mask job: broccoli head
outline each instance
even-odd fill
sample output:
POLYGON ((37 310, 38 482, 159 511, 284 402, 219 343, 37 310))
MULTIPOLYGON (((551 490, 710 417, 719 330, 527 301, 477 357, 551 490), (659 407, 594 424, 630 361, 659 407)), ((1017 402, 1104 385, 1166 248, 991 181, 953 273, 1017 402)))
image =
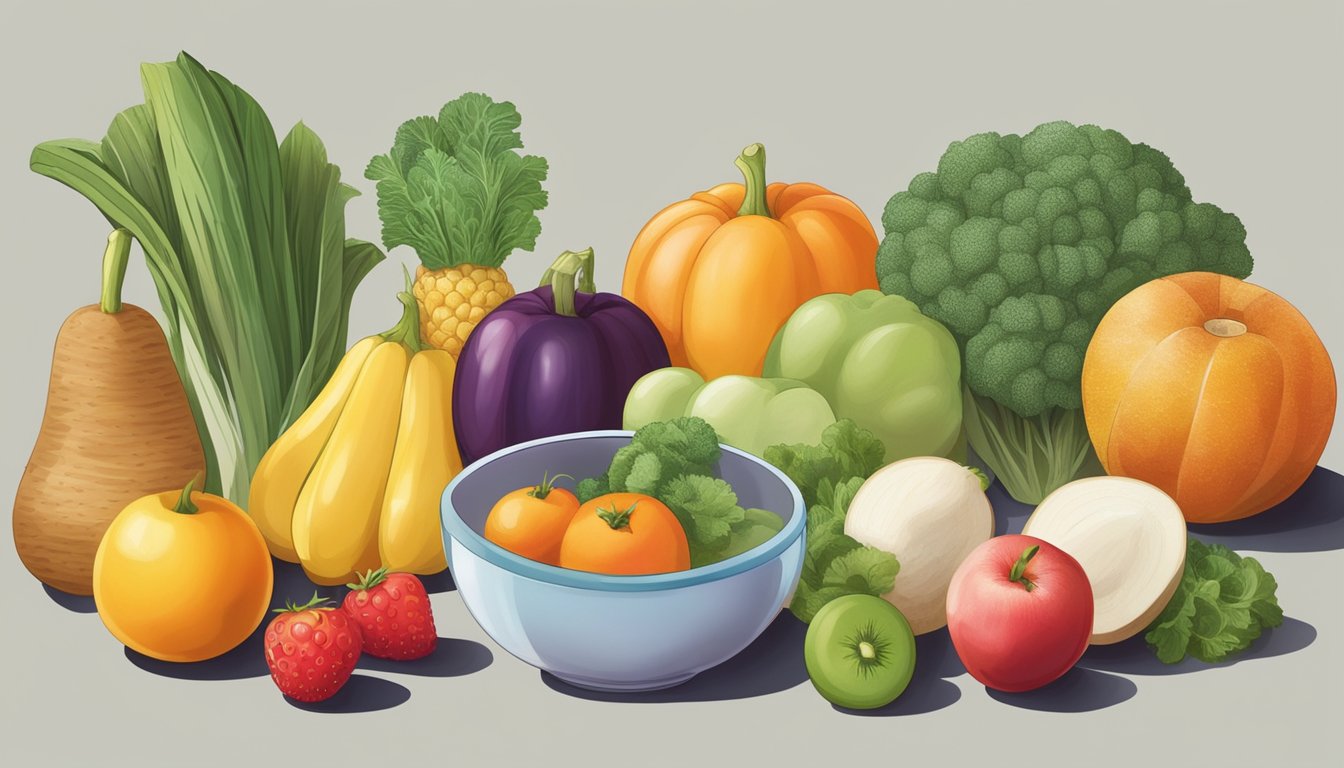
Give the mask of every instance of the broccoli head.
MULTIPOLYGON (((876 261, 881 290, 913 300, 923 313, 947 325, 962 347, 965 384, 977 401, 992 400, 995 410, 1051 422, 1058 412, 1081 409, 1080 375, 1085 351, 1100 318, 1123 294, 1152 279, 1185 271, 1211 271, 1245 278, 1253 264, 1240 219, 1210 204, 1194 202, 1184 179, 1165 154, 1147 145, 1132 143, 1116 131, 1059 121, 1043 124, 1024 136, 983 133, 952 144, 939 160, 937 172, 919 174, 887 203, 883 216, 884 236, 876 261)), ((973 446, 999 472, 986 446, 976 444, 974 424, 967 424, 973 446)))

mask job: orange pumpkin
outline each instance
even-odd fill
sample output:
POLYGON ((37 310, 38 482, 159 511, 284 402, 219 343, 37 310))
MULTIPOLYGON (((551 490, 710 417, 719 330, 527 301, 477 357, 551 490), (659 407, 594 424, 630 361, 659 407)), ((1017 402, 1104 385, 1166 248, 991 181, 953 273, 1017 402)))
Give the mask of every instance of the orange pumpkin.
POLYGON ((768 346, 777 331, 799 305, 820 294, 878 288, 874 263, 878 242, 870 221, 854 203, 813 183, 765 183, 765 149, 758 143, 745 149, 736 161, 746 184, 724 183, 666 207, 649 221, 636 238, 627 261, 622 293, 652 318, 667 345, 673 366, 690 367, 707 379, 729 374, 759 376, 768 346))
POLYGON ((1328 352, 1306 319, 1286 300, 1263 288, 1225 275, 1191 272, 1153 280, 1123 297, 1104 315, 1089 345, 1082 370, 1083 405, 1088 430, 1099 457, 1108 474, 1132 477, 1156 485, 1175 499, 1190 523, 1222 522, 1252 516, 1286 499, 1307 479, 1325 447, 1335 412, 1336 382, 1328 352))

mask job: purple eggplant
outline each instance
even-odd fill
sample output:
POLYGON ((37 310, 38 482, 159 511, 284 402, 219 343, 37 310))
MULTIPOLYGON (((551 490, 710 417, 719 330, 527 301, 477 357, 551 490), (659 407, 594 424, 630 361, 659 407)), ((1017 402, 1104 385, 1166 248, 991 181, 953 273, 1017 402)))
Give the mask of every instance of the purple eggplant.
POLYGON ((632 385, 647 372, 670 365, 667 349, 653 322, 636 305, 616 294, 595 292, 593 277, 593 251, 564 252, 543 275, 540 287, 510 298, 483 318, 469 337, 458 359, 453 392, 453 415, 456 438, 464 465, 505 447, 533 439, 579 431, 621 428, 625 399, 632 385))

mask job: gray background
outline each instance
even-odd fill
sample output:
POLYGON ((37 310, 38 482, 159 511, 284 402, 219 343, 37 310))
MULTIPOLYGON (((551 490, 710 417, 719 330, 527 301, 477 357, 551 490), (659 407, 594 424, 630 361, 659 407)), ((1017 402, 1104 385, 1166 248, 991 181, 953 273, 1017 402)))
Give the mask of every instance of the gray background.
MULTIPOLYGON (((0 16, 0 62, 6 103, 0 125, 0 213, 6 245, 3 311, 5 354, 0 498, 11 498, 39 424, 53 337, 68 312, 97 298, 105 224, 89 203, 26 168, 32 144, 64 135, 99 139, 114 112, 141 100, 136 64, 187 50, 254 94, 281 133, 300 118, 318 132, 349 181, 366 193, 349 206, 349 233, 377 240, 376 204, 361 171, 371 155, 387 150, 397 124, 470 89, 519 104, 527 149, 550 158, 550 200, 536 254, 516 254, 507 265, 517 285, 531 284, 554 253, 591 244, 598 250, 600 287, 618 291, 623 257, 639 226, 661 206, 736 174, 731 160, 751 140, 768 145, 771 179, 821 182, 854 199, 876 220, 887 198, 935 161, 948 142, 982 130, 1022 131, 1050 118, 1099 123, 1164 149, 1189 179, 1195 195, 1241 215, 1257 262, 1252 280, 1285 295, 1311 319, 1337 360, 1344 360, 1339 232, 1344 164, 1344 14, 1331 2, 719 3, 685 0, 660 7, 611 3, 529 4, 217 2, 5 3, 0 16)), ((3 606, 0 755, 30 764, 234 765, 282 756, 343 764, 383 756, 449 764, 731 764, 844 765, 918 759, 948 764, 1029 759, 1038 764, 1192 765, 1319 764, 1338 737, 1344 604, 1339 595, 1340 551, 1258 554, 1279 579, 1281 604, 1319 633, 1304 649, 1194 674, 1082 676, 1076 684, 1119 701, 1090 713, 1040 712, 1001 703, 966 675, 936 681, 936 694, 956 704, 915 716, 867 719, 834 712, 806 683, 763 697, 701 703, 614 704, 568 697, 489 643, 449 591, 433 598, 441 635, 483 643, 494 663, 468 675, 482 648, 460 642, 463 662, 417 676, 375 671, 363 684, 372 699, 409 690, 411 698, 390 711, 323 716, 290 707, 264 677, 206 682, 172 680, 137 669, 92 615, 63 611, 25 574, 8 541, 0 549, 3 606)), ((400 249, 365 282, 354 300, 352 337, 386 328, 398 315, 399 262, 414 262, 400 249)), ((127 279, 126 300, 156 309, 150 281, 137 258, 127 279)), ((1337 430, 1321 464, 1344 470, 1344 430, 1337 430)))

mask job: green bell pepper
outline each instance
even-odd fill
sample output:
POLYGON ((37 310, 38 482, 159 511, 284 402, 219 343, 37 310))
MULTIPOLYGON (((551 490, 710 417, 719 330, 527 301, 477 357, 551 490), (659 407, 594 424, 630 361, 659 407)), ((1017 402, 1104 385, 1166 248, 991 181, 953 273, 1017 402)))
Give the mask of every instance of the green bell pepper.
POLYGON ((776 334, 765 358, 764 375, 799 379, 826 398, 838 419, 849 418, 878 437, 886 447, 888 463, 913 456, 948 456, 960 460, 964 450, 959 350, 953 337, 940 323, 922 314, 915 304, 898 295, 887 296, 876 290, 865 290, 852 294, 825 294, 802 304, 776 334))
POLYGON ((761 457, 766 448, 777 443, 819 444, 823 430, 837 420, 824 397, 799 381, 782 378, 756 378, 738 375, 723 376, 707 382, 696 372, 687 368, 671 367, 652 371, 637 381, 628 393, 623 416, 623 427, 635 430, 649 423, 684 416, 697 416, 713 426, 722 442, 761 457))

